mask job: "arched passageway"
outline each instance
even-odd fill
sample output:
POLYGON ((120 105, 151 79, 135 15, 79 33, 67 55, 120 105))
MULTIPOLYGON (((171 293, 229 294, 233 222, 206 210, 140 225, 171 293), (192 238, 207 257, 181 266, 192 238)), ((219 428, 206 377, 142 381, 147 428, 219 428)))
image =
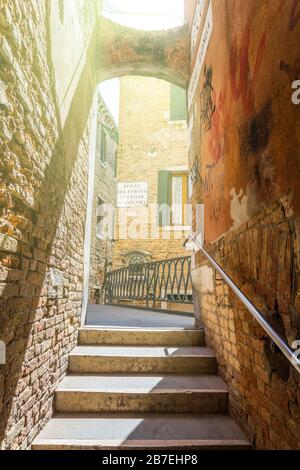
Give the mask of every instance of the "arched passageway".
POLYGON ((141 75, 150 76, 166 80, 184 88, 186 87, 189 79, 190 63, 190 56, 189 49, 190 39, 187 25, 163 31, 146 31, 129 28, 113 22, 103 17, 99 21, 97 27, 97 34, 95 46, 95 61, 97 82, 103 81, 112 78, 127 75, 141 75))

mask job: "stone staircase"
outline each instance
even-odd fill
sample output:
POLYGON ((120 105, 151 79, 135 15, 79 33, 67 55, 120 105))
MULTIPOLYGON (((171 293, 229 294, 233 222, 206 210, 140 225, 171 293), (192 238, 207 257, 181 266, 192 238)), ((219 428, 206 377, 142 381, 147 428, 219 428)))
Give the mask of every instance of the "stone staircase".
POLYGON ((224 383, 217 375, 217 366, 216 359, 212 351, 205 347, 204 333, 200 330, 171 329, 126 329, 94 328, 86 327, 79 331, 79 345, 70 353, 68 374, 59 385, 55 397, 55 415, 32 444, 32 449, 36 450, 83 449, 223 449, 249 449, 250 445, 236 424, 227 414, 228 392, 224 383))

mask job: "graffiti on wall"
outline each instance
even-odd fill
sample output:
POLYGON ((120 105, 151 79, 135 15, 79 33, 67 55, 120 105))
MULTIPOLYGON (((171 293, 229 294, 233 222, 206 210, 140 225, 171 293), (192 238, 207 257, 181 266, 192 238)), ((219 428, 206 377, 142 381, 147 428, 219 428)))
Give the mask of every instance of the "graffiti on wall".
POLYGON ((195 185, 198 181, 200 177, 199 164, 198 157, 196 154, 194 162, 190 171, 190 176, 192 184, 195 185))
POLYGON ((211 129, 211 124, 212 118, 216 108, 213 98, 213 91, 212 81, 213 73, 211 65, 208 68, 205 64, 204 71, 204 83, 200 95, 200 112, 201 122, 202 128, 204 133, 211 129))
POLYGON ((209 216, 211 221, 213 221, 217 222, 219 219, 221 213, 222 207, 222 203, 223 199, 220 197, 218 197, 211 201, 210 205, 209 206, 209 216))
POLYGON ((205 195, 207 197, 211 196, 212 191, 217 188, 221 190, 224 188, 222 180, 224 173, 223 168, 220 172, 220 166, 218 169, 216 163, 211 163, 213 164, 206 164, 206 169, 204 175, 203 182, 202 180, 204 196, 205 195))
POLYGON ((225 90, 218 93, 214 90, 212 81, 213 77, 213 67, 205 65, 204 70, 204 79, 200 95, 200 115, 201 119, 200 130, 201 136, 209 131, 209 144, 208 142, 209 153, 215 165, 221 160, 224 155, 225 143, 225 121, 224 114, 225 90))
MULTIPOLYGON (((277 196, 282 189, 283 171, 289 172, 290 168, 283 166, 283 150, 280 146, 282 137, 293 132, 292 126, 281 125, 282 135, 276 130, 280 128, 281 111, 285 113, 286 107, 290 106, 284 117, 289 121, 299 117, 289 103, 292 95, 292 102, 300 107, 300 59, 297 39, 300 29, 300 0, 273 0, 268 7, 258 0, 246 2, 242 17, 235 9, 234 3, 244 4, 240 2, 226 2, 228 9, 221 14, 213 10, 214 18, 214 29, 207 55, 205 55, 197 89, 197 99, 193 103, 195 116, 200 116, 201 123, 197 121, 196 142, 200 141, 202 159, 199 160, 200 179, 198 183, 205 206, 206 234, 207 240, 214 240, 231 227, 236 227, 259 210, 263 201, 270 201, 277 196)), ((290 158, 296 158, 297 148, 290 151, 290 158)))
MULTIPOLYGON (((225 86, 220 90, 216 90, 213 84, 213 67, 206 64, 204 68, 204 77, 200 95, 201 125, 201 135, 207 134, 208 151, 206 155, 207 160, 203 166, 202 182, 204 195, 210 221, 218 222, 224 208, 225 178, 225 172, 224 159, 226 151, 226 143, 227 129, 230 116, 225 111, 226 95, 225 86)), ((254 44, 251 41, 251 31, 249 23, 239 37, 234 37, 229 50, 229 71, 231 99, 241 102, 243 114, 246 118, 250 119, 255 109, 255 95, 263 63, 267 39, 265 32, 258 37, 258 42, 254 44)), ((257 119, 249 120, 243 131, 242 145, 243 154, 255 153, 259 149, 265 148, 269 139, 269 125, 261 129, 260 124, 262 120, 269 123, 268 107, 257 119)))
POLYGON ((230 67, 231 89, 233 97, 236 100, 241 99, 244 113, 248 116, 254 111, 254 97, 257 84, 263 61, 266 45, 266 33, 263 33, 260 39, 256 50, 253 70, 251 70, 249 58, 249 51, 253 46, 250 42, 251 33, 250 32, 250 27, 247 27, 242 36, 240 42, 238 42, 237 37, 235 37, 230 48, 230 67))
POLYGON ((224 164, 225 142, 225 120, 224 113, 225 91, 217 92, 214 87, 213 82, 213 69, 211 65, 204 64, 204 76, 200 94, 200 112, 201 120, 200 131, 202 139, 206 135, 208 151, 205 155, 206 157, 203 163, 203 172, 201 180, 204 195, 206 202, 206 209, 209 219, 216 222, 218 221, 222 210, 224 185, 224 164))
POLYGON ((213 170, 215 165, 213 164, 208 164, 207 166, 206 164, 206 169, 202 183, 203 185, 203 191, 205 196, 210 196, 212 188, 212 178, 213 170))
POLYGON ((225 96, 225 92, 219 92, 218 98, 216 93, 214 96, 215 111, 212 117, 211 126, 211 136, 209 142, 209 152, 215 164, 216 164, 223 159, 225 150, 225 134, 226 130, 225 127, 224 108, 225 96))

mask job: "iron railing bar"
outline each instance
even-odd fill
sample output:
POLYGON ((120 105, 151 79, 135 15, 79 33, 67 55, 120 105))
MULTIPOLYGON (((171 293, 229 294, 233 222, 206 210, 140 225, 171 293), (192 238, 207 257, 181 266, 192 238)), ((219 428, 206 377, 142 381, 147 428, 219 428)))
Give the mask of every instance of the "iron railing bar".
POLYGON ((264 316, 254 305, 242 292, 233 281, 220 266, 205 249, 203 246, 196 238, 193 234, 190 234, 184 242, 184 246, 187 246, 188 241, 192 240, 203 254, 214 267, 225 281, 230 287, 240 300, 247 309, 258 322, 269 336, 299 373, 300 373, 300 360, 295 353, 286 342, 273 328, 270 323, 266 320, 264 316))
POLYGON ((166 263, 168 262, 163 261, 161 264, 162 267, 161 278, 160 286, 159 291, 159 300, 163 301, 166 300, 167 296, 168 288, 169 283, 171 274, 171 268, 172 262, 166 263))
POLYGON ((151 300, 152 301, 183 303, 193 303, 193 298, 187 294, 188 286, 191 285, 191 275, 190 271, 191 265, 191 256, 167 259, 131 265, 127 267, 122 267, 106 273, 104 290, 105 292, 105 303, 108 299, 110 303, 114 300, 131 300, 146 301, 147 306, 151 300))
MULTIPOLYGON (((146 262, 147 263, 141 263, 146 266, 148 265, 153 266, 153 265, 165 263, 175 261, 179 259, 175 257, 175 258, 166 259, 162 260, 146 262)), ((120 271, 125 271, 129 268, 127 267, 121 267, 109 272, 116 273, 120 271)), ((191 257, 189 256, 185 256, 181 258, 189 259, 191 257)))
MULTIPOLYGON (((154 270, 154 276, 153 293, 153 300, 160 300, 159 298, 159 294, 158 296, 156 295, 157 289, 158 284, 159 286, 160 275, 159 270, 160 266, 155 263, 153 264, 154 270)), ((158 288, 159 290, 159 287, 158 288)))

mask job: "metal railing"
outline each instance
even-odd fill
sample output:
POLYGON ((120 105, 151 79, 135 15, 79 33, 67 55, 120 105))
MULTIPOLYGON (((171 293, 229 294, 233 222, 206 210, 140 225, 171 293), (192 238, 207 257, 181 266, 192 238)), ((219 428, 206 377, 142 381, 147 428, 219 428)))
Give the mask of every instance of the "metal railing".
POLYGON ((230 287, 239 299, 247 309, 258 322, 262 327, 268 335, 294 367, 300 374, 300 360, 295 353, 286 342, 273 328, 270 323, 266 320, 264 316, 242 292, 233 281, 225 272, 221 267, 204 248, 202 244, 196 238, 193 234, 190 234, 184 243, 185 247, 189 241, 191 241, 196 244, 200 251, 208 260, 225 281, 230 287))
POLYGON ((192 304, 193 302, 191 279, 191 256, 182 257, 152 262, 134 264, 111 271, 106 273, 104 288, 105 296, 105 303, 111 303, 114 301, 138 301, 145 302, 147 306, 152 302, 166 302, 192 304))

